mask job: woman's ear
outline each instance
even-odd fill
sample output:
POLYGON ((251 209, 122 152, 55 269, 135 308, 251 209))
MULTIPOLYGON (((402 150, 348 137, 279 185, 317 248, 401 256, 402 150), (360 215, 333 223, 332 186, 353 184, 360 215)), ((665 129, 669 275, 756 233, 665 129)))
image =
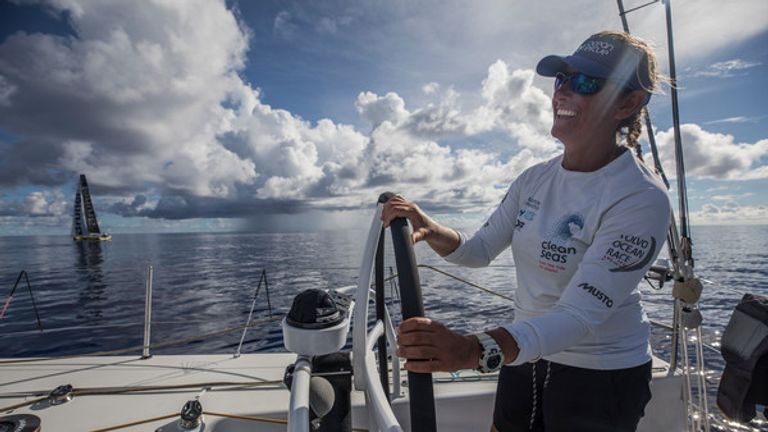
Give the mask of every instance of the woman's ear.
POLYGON ((616 112, 616 120, 621 121, 632 116, 638 112, 647 104, 649 97, 649 93, 643 90, 633 90, 623 95, 620 99, 618 110, 616 112))

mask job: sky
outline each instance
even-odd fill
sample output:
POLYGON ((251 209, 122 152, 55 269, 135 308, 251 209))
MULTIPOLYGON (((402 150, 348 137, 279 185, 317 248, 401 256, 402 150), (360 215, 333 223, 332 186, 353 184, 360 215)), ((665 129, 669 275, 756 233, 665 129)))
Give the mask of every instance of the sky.
MULTIPOLYGON (((562 145, 550 135, 552 81, 534 74, 535 63, 548 54, 570 54, 589 34, 622 27, 615 2, 605 0, 473 1, 443 0, 287 1, 146 0, 141 2, 68 0, 0 0, 0 235, 69 234, 78 174, 86 174, 101 226, 111 232, 292 231, 367 227, 378 195, 387 190, 406 195, 447 225, 468 226, 480 223, 499 202, 510 182, 527 167, 562 153, 562 145)), ((768 224, 768 49, 768 3, 764 0, 673 0, 672 7, 680 116, 692 224, 768 224)), ((677 206, 670 89, 653 96, 649 108, 664 168, 673 182, 671 197, 677 206)), ((628 15, 630 30, 654 45, 665 74, 669 73, 664 6, 658 2, 628 15)), ((625 0, 626 9, 646 3, 625 0)), ((642 137, 643 152, 649 152, 647 136, 642 137)))

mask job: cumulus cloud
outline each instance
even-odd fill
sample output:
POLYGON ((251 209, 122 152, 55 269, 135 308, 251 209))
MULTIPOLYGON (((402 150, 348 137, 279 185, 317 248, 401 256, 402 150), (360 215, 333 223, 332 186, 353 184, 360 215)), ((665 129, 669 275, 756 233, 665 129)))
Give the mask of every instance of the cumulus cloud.
MULTIPOLYGON (((768 154, 768 139, 760 140, 754 143, 737 143, 732 135, 722 134, 709 132, 694 124, 683 124, 681 128, 681 135, 684 148, 686 175, 697 177, 732 180, 763 179, 768 177, 768 169, 764 166, 760 166, 760 160, 768 154)), ((656 139, 663 161, 665 171, 671 175, 675 172, 674 165, 674 131, 671 129, 656 133, 656 139)))
MULTIPOLYGON (((327 118, 314 122, 264 102, 261 91, 239 76, 244 69, 250 34, 223 2, 147 3, 141 10, 124 3, 71 1, 54 6, 69 11, 75 36, 16 33, 0 44, 0 126, 20 139, 0 147, 0 186, 35 184, 59 187, 84 172, 103 197, 106 210, 122 216, 170 219, 248 217, 256 214, 279 215, 328 210, 343 213, 370 204, 383 189, 406 193, 429 209, 459 212, 484 211, 497 203, 509 183, 526 167, 555 155, 561 148, 549 134, 552 115, 549 97, 533 84, 535 73, 500 60, 493 62, 470 96, 429 81, 422 90, 431 97, 424 105, 407 105, 405 98, 396 92, 376 93, 362 88, 353 104, 368 129, 363 131, 327 118), (453 144, 490 135, 508 144, 504 152, 474 149, 453 144)), ((731 136, 712 134, 690 124, 684 127, 692 174, 719 178, 768 177, 768 169, 756 168, 768 143, 738 144, 731 136)), ((65 201, 41 191, 2 205, 0 215, 25 214, 46 215, 67 213, 65 201)), ((307 20, 286 10, 277 13, 272 29, 277 36, 290 39, 307 20)), ((329 34, 340 31, 348 19, 327 17, 306 28, 329 34)), ((658 135, 662 151, 670 150, 670 131, 658 135)))
POLYGON ((58 184, 63 182, 62 172, 87 172, 92 182, 118 190, 135 190, 150 182, 201 195, 230 194, 235 184, 251 181, 255 175, 253 164, 236 157, 217 143, 216 134, 224 110, 220 103, 239 81, 237 71, 242 69, 247 48, 247 33, 222 3, 199 1, 164 5, 152 4, 142 8, 119 2, 78 2, 56 3, 56 7, 68 8, 77 37, 19 33, 9 36, 0 47, 0 75, 16 90, 10 97, 10 104, 0 105, 0 126, 21 139, 2 152, 0 179, 1 184, 25 183, 58 184), (120 18, 104 20, 105 16, 120 18))
POLYGON ((359 94, 355 104, 358 114, 374 128, 376 128, 384 122, 399 123, 409 116, 409 112, 405 109, 405 103, 403 99, 395 93, 391 92, 383 96, 379 96, 371 92, 364 92, 359 94))
MULTIPOLYGON (((107 211, 123 216, 175 219, 214 217, 247 217, 254 214, 296 214, 314 209, 349 210, 371 202, 383 190, 405 191, 428 207, 457 211, 490 207, 496 203, 511 180, 524 168, 553 154, 556 144, 548 135, 549 99, 532 85, 533 71, 513 70, 501 60, 493 64, 481 85, 482 101, 465 106, 462 95, 450 88, 438 94, 437 83, 427 84, 437 100, 409 111, 403 98, 393 91, 382 95, 362 90, 354 104, 360 116, 372 128, 365 133, 326 118, 313 123, 262 102, 260 91, 241 79, 250 34, 220 2, 148 4, 153 14, 122 3, 56 2, 57 7, 69 9, 76 37, 17 33, 0 45, 0 73, 5 105, 0 104, 0 125, 21 138, 2 150, 0 184, 64 185, 81 172, 103 193, 107 211), (503 135, 517 151, 502 159, 497 153, 448 146, 442 139, 461 139, 489 132, 503 135), (102 20, 103 16, 117 17, 112 21, 102 20)), ((14 205, 15 213, 44 214, 67 211, 43 195, 36 194, 14 205)), ((274 30, 289 38, 297 31, 292 14, 284 10, 275 17, 274 30)), ((317 23, 328 33, 349 21, 341 18, 317 23)))
POLYGON ((530 151, 523 151, 514 157, 501 161, 493 154, 464 149, 454 150, 438 142, 448 131, 460 137, 466 136, 468 114, 458 110, 457 94, 448 92, 439 103, 408 112, 403 99, 394 92, 382 96, 369 92, 361 92, 356 102, 357 113, 372 126, 370 133, 364 134, 347 125, 343 125, 324 119, 313 125, 283 110, 273 108, 260 101, 258 92, 244 85, 232 102, 234 106, 226 123, 227 135, 225 141, 239 156, 253 161, 258 170, 255 192, 256 199, 290 203, 290 207, 305 210, 310 201, 315 208, 340 209, 353 209, 370 202, 383 190, 408 191, 410 196, 424 199, 427 206, 461 209, 479 205, 486 206, 497 201, 507 183, 520 171, 538 159, 530 151))
POLYGON ((0 216, 30 216, 35 217, 60 216, 68 212, 68 201, 65 200, 61 190, 56 189, 48 191, 36 191, 30 192, 21 199, 12 200, 0 198, 0 216))
POLYGON ((488 68, 488 74, 482 85, 482 95, 486 103, 473 113, 470 131, 479 131, 494 127, 503 128, 524 147, 540 154, 551 154, 557 150, 557 145, 549 134, 552 118, 550 99, 543 91, 533 85, 534 71, 529 69, 521 69, 511 70, 504 61, 498 60, 488 68))

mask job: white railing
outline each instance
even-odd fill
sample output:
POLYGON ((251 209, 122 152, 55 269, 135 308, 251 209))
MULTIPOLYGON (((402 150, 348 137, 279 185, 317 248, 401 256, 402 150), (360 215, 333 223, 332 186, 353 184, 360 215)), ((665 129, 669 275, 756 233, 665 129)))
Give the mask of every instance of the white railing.
MULTIPOLYGON (((402 429, 394 414, 385 394, 377 373, 378 371, 373 353, 373 347, 377 340, 384 332, 384 324, 379 320, 367 336, 365 357, 364 358, 365 366, 363 370, 363 377, 367 386, 366 395, 369 417, 369 425, 372 418, 375 422, 377 430, 389 432, 402 432, 402 429)), ((399 369, 399 364, 392 369, 399 369)))
MULTIPOLYGON (((382 205, 378 203, 369 231, 366 244, 363 253, 355 299, 356 306, 353 317, 353 371, 361 371, 365 368, 366 334, 368 315, 369 290, 375 254, 383 224, 381 220, 382 205)), ((354 387, 358 390, 367 390, 367 384, 362 376, 354 373, 354 387)))
POLYGON ((142 359, 146 359, 151 357, 150 350, 151 328, 152 291, 153 273, 153 265, 147 265, 147 273, 145 295, 145 309, 144 332, 142 359))
POLYGON ((295 363, 290 394, 289 414, 287 432, 309 432, 310 428, 309 415, 309 398, 311 375, 311 359, 307 356, 299 355, 295 363))

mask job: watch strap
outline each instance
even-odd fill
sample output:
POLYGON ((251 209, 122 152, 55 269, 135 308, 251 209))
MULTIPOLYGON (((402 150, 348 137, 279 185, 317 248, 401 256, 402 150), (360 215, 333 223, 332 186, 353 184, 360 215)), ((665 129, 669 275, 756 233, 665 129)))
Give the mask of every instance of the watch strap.
POLYGON ((503 352, 501 348, 493 337, 483 331, 482 333, 475 334, 480 345, 481 351, 479 360, 477 370, 483 373, 488 373, 498 371, 504 364, 503 352))

